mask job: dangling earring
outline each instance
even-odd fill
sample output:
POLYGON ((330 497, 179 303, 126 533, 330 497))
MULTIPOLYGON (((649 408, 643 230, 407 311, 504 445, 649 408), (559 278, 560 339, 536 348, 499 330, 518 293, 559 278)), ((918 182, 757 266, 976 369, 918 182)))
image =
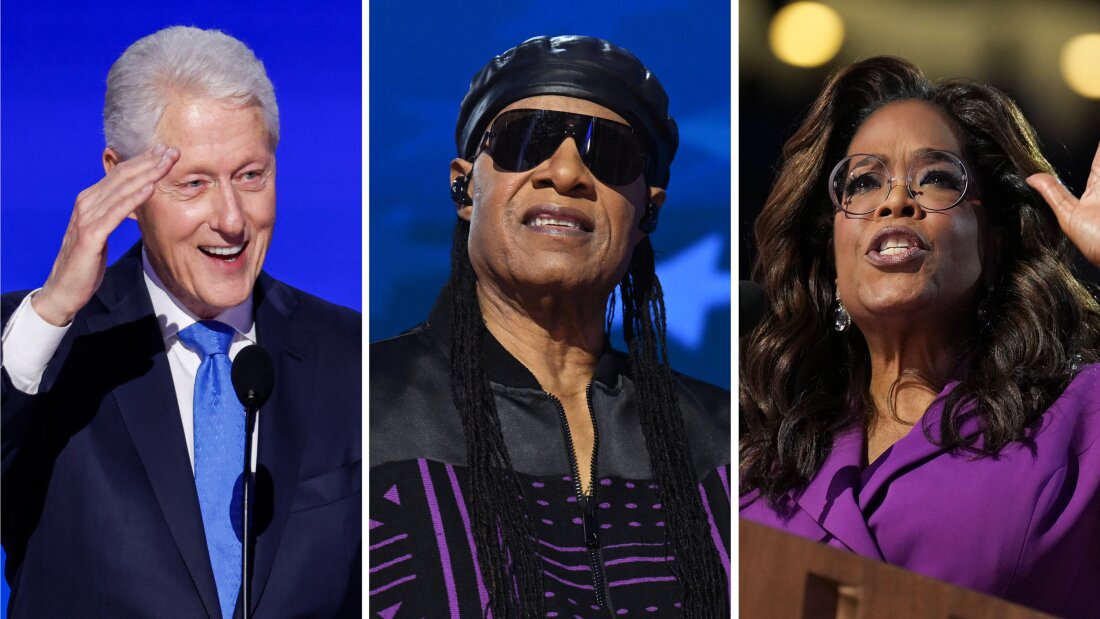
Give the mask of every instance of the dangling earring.
POLYGON ((838 332, 844 332, 850 327, 851 319, 842 302, 839 293, 838 288, 835 292, 835 299, 837 306, 833 312, 833 327, 838 332))

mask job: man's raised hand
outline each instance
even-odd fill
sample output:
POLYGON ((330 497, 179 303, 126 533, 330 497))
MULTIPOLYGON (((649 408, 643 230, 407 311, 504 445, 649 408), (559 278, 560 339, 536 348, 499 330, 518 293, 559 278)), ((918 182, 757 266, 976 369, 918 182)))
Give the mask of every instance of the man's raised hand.
POLYGON ((179 158, 179 149, 158 145, 128 161, 118 162, 112 150, 104 153, 105 177, 78 195, 60 250, 45 284, 31 301, 34 309, 44 320, 57 326, 67 325, 97 290, 103 279, 106 267, 108 237, 119 225, 153 194, 155 184, 165 177, 179 158))

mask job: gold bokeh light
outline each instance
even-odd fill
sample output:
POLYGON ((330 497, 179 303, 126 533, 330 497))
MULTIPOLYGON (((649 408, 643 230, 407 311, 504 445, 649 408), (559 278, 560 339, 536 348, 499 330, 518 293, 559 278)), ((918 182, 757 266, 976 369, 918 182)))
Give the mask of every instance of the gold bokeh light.
POLYGON ((1100 99, 1100 33, 1086 33, 1075 36, 1064 45, 1061 52, 1060 65, 1063 78, 1072 90, 1076 93, 1087 98, 1100 99))
POLYGON ((838 53, 844 38, 844 25, 842 19, 834 9, 818 2, 803 1, 790 4, 779 10, 772 21, 769 30, 769 43, 774 54, 782 61, 793 66, 806 68, 819 66, 831 60, 838 53))

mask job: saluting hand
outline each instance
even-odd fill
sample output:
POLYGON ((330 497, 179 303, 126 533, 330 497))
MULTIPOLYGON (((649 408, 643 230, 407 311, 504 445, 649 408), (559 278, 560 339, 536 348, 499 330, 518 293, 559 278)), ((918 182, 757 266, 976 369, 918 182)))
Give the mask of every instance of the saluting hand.
POLYGON ((57 326, 67 325, 79 310, 88 302, 101 283, 106 269, 108 239, 111 232, 153 194, 154 184, 164 178, 179 158, 179 149, 158 145, 143 154, 113 166, 101 181, 79 193, 59 253, 43 288, 31 301, 35 311, 46 321, 57 326))
POLYGON ((1068 190, 1051 175, 1046 173, 1030 175, 1027 180, 1028 184, 1039 192, 1054 212, 1064 233, 1077 248, 1093 265, 1100 267, 1100 145, 1098 145, 1084 191, 1078 200, 1068 190))

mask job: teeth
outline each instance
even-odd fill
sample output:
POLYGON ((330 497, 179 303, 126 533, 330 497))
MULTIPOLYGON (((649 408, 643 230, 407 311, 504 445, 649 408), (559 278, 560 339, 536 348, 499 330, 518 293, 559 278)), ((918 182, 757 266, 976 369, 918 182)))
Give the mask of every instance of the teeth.
POLYGON ((225 247, 199 246, 201 250, 207 253, 222 256, 230 256, 238 253, 243 250, 243 244, 233 246, 225 247))
POLYGON ((580 229, 580 225, 574 220, 557 219, 540 216, 533 220, 530 225, 535 226, 545 226, 550 225, 557 226, 561 226, 580 229))
POLYGON ((880 254, 890 255, 894 255, 902 253, 911 247, 909 239, 907 239, 892 237, 888 237, 881 242, 878 250, 880 254))
POLYGON ((200 246, 199 249, 206 254, 219 257, 228 262, 235 262, 244 246, 242 243, 237 245, 228 247, 200 246))

